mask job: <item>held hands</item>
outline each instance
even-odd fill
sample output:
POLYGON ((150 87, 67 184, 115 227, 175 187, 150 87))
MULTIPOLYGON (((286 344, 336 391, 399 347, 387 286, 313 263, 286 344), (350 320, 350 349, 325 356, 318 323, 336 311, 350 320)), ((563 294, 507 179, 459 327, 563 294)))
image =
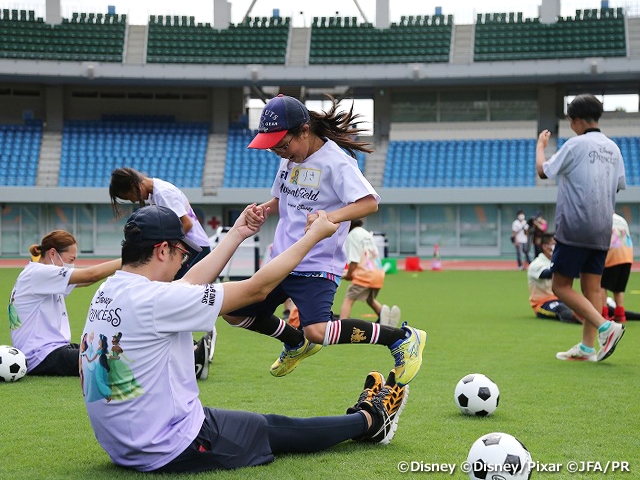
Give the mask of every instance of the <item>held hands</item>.
POLYGON ((268 216, 269 209, 262 206, 259 206, 255 203, 247 206, 238 218, 233 226, 243 238, 247 238, 258 232, 268 216))
POLYGON ((309 229, 310 227, 317 218, 318 220, 318 213, 311 213, 307 215, 307 219, 305 229, 305 234, 309 229))
POLYGON ((318 241, 329 237, 335 233, 339 226, 339 223, 334 223, 328 220, 326 212, 324 210, 320 210, 315 213, 308 216, 307 221, 307 226, 305 229, 305 234, 310 235, 314 235, 318 241), (311 217, 315 218, 310 221, 311 217))

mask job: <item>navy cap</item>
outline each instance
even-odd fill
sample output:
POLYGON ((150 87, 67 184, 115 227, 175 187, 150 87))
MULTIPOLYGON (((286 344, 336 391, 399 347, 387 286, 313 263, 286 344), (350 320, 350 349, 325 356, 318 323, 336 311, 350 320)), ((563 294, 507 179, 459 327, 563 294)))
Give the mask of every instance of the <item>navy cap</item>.
POLYGON ((129 218, 124 228, 125 241, 129 242, 144 241, 154 241, 179 240, 196 252, 201 252, 202 248, 186 238, 181 222, 176 213, 167 207, 156 205, 149 205, 137 209, 129 218))
POLYGON ((259 149, 267 149, 272 148, 279 143, 289 130, 296 128, 310 121, 310 115, 308 110, 304 104, 295 98, 281 94, 267 102, 262 112, 258 129, 259 133, 255 137, 248 146, 248 148, 259 149))

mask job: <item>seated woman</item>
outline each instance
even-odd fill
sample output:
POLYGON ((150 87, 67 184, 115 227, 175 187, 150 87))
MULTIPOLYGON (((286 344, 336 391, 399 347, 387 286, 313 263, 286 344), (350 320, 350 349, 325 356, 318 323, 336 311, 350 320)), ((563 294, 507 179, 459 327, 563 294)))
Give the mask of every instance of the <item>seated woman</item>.
POLYGON ((121 267, 121 259, 116 259, 85 268, 75 268, 73 263, 78 255, 77 241, 71 233, 63 230, 54 230, 46 235, 39 245, 31 245, 30 254, 40 260, 30 262, 19 275, 12 291, 9 306, 9 314, 12 344, 26 355, 27 363, 27 373, 32 375, 79 376, 79 344, 71 343, 71 331, 65 302, 65 298, 77 286, 88 286, 111 275, 121 267))

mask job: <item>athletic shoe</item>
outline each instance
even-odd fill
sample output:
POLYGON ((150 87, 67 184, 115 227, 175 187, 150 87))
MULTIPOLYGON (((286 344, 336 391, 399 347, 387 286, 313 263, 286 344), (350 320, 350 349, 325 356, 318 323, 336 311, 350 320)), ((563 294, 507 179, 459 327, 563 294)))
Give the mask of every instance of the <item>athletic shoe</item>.
POLYGON ((207 379, 208 375, 209 363, 209 357, 210 339, 207 334, 197 342, 195 352, 194 351, 195 359, 195 374, 197 379, 203 380, 207 379))
POLYGON ((393 305, 390 312, 389 322, 389 326, 396 328, 400 323, 401 315, 401 311, 399 307, 395 305, 393 305))
POLYGON ((408 398, 409 390, 408 386, 401 386, 396 383, 395 371, 393 369, 389 375, 385 384, 380 390, 371 400, 366 400, 360 404, 360 408, 369 412, 372 417, 372 426, 366 434, 358 439, 370 442, 385 444, 389 444, 396 432, 399 419, 408 398))
POLYGON ((285 376, 297 367, 298 363, 305 358, 317 353, 322 347, 322 345, 311 343, 305 337, 303 344, 296 348, 290 348, 285 345, 280 356, 272 365, 270 369, 271 374, 276 377, 285 376))
POLYGON ((402 326, 402 329, 409 334, 406 338, 396 341, 390 348, 395 361, 395 374, 397 383, 401 386, 407 385, 417 374, 420 369, 422 362, 422 356, 427 337, 427 332, 407 326, 405 321, 402 326))
POLYGON ((610 326, 606 331, 599 333, 598 338, 601 347, 597 355, 597 360, 601 361, 609 357, 614 351, 618 343, 624 334, 625 332, 625 326, 614 322, 610 322, 610 326))
POLYGON ((573 361, 584 361, 597 362, 597 356, 595 351, 590 353, 585 352, 580 348, 580 344, 577 344, 565 352, 560 352, 556 353, 556 358, 560 360, 573 361))
POLYGON ((217 330, 215 326, 214 326, 212 330, 207 333, 207 335, 209 342, 209 353, 208 358, 210 364, 212 361, 214 356, 215 346, 217 338, 217 330))
POLYGON ((346 413, 349 414, 355 413, 360 410, 359 406, 362 402, 369 401, 380 391, 384 384, 385 380, 382 374, 377 371, 371 371, 366 377, 363 390, 358 400, 353 407, 349 407, 346 413))
POLYGON ((379 324, 381 325, 388 326, 390 322, 390 309, 388 305, 382 305, 379 315, 379 324))

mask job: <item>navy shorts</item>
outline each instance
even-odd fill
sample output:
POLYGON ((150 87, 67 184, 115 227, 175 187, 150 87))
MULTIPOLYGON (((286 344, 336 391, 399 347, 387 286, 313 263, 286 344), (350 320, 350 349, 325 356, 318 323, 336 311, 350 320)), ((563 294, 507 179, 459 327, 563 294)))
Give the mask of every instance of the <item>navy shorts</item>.
POLYGON ((310 277, 295 275, 288 275, 267 297, 263 302, 247 306, 230 313, 227 315, 247 317, 262 315, 272 315, 280 305, 284 303, 287 298, 291 298, 299 309, 300 323, 302 327, 313 324, 331 321, 333 317, 331 310, 338 284, 327 278, 314 276, 310 277))
POLYGON ((581 273, 600 275, 603 273, 607 251, 573 246, 556 241, 556 243, 551 260, 551 272, 556 272, 567 277, 575 278, 579 278, 581 273))

